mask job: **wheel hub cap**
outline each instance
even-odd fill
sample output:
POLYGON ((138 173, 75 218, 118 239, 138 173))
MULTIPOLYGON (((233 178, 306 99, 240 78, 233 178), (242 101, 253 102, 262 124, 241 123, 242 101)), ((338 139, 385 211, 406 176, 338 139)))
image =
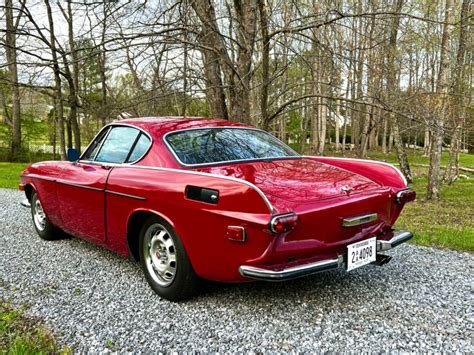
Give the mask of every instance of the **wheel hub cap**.
POLYGON ((46 216, 42 207, 41 203, 38 198, 33 205, 34 209, 33 214, 35 226, 41 231, 45 230, 46 224, 46 216))
POLYGON ((168 286, 173 282, 176 272, 177 262, 175 245, 171 236, 166 228, 159 224, 152 224, 145 233, 144 247, 144 253, 147 269, 154 280, 160 285, 164 287, 168 286))

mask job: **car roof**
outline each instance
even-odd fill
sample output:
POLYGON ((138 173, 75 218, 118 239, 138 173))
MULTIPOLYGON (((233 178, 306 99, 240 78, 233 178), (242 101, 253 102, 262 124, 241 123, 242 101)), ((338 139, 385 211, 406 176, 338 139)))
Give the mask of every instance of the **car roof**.
POLYGON ((166 117, 153 117, 131 118, 114 121, 113 124, 125 124, 134 126, 144 130, 155 136, 163 135, 169 132, 185 129, 197 128, 231 126, 242 127, 250 127, 240 123, 222 119, 197 117, 168 116, 166 117))

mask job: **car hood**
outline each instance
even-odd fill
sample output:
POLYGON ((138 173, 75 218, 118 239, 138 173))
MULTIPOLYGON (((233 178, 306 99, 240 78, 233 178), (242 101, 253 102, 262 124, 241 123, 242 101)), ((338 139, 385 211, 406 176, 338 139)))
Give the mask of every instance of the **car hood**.
POLYGON ((198 168, 198 171, 211 173, 243 179, 257 186, 269 197, 274 197, 294 202, 307 202, 370 191, 377 189, 381 186, 365 177, 334 166, 303 158, 296 159, 286 159, 240 163, 229 165, 198 168))

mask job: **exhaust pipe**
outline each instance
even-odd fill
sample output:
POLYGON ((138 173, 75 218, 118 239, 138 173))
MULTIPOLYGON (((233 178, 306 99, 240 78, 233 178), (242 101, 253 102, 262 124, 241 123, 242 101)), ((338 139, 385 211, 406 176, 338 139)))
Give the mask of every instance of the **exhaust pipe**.
POLYGON ((392 258, 392 257, 387 255, 381 254, 377 254, 376 257, 376 261, 373 263, 378 266, 382 266, 388 263, 392 258))

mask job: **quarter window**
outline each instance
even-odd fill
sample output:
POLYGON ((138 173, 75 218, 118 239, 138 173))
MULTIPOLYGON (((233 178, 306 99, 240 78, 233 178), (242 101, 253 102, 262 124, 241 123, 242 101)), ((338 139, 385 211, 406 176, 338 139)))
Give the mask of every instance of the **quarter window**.
POLYGON ((146 152, 150 145, 150 140, 145 134, 141 133, 136 142, 131 153, 126 162, 133 162, 137 160, 143 156, 146 152))
POLYGON ((140 131, 131 127, 117 126, 112 128, 95 159, 97 162, 112 163, 124 163, 140 132, 140 131))

